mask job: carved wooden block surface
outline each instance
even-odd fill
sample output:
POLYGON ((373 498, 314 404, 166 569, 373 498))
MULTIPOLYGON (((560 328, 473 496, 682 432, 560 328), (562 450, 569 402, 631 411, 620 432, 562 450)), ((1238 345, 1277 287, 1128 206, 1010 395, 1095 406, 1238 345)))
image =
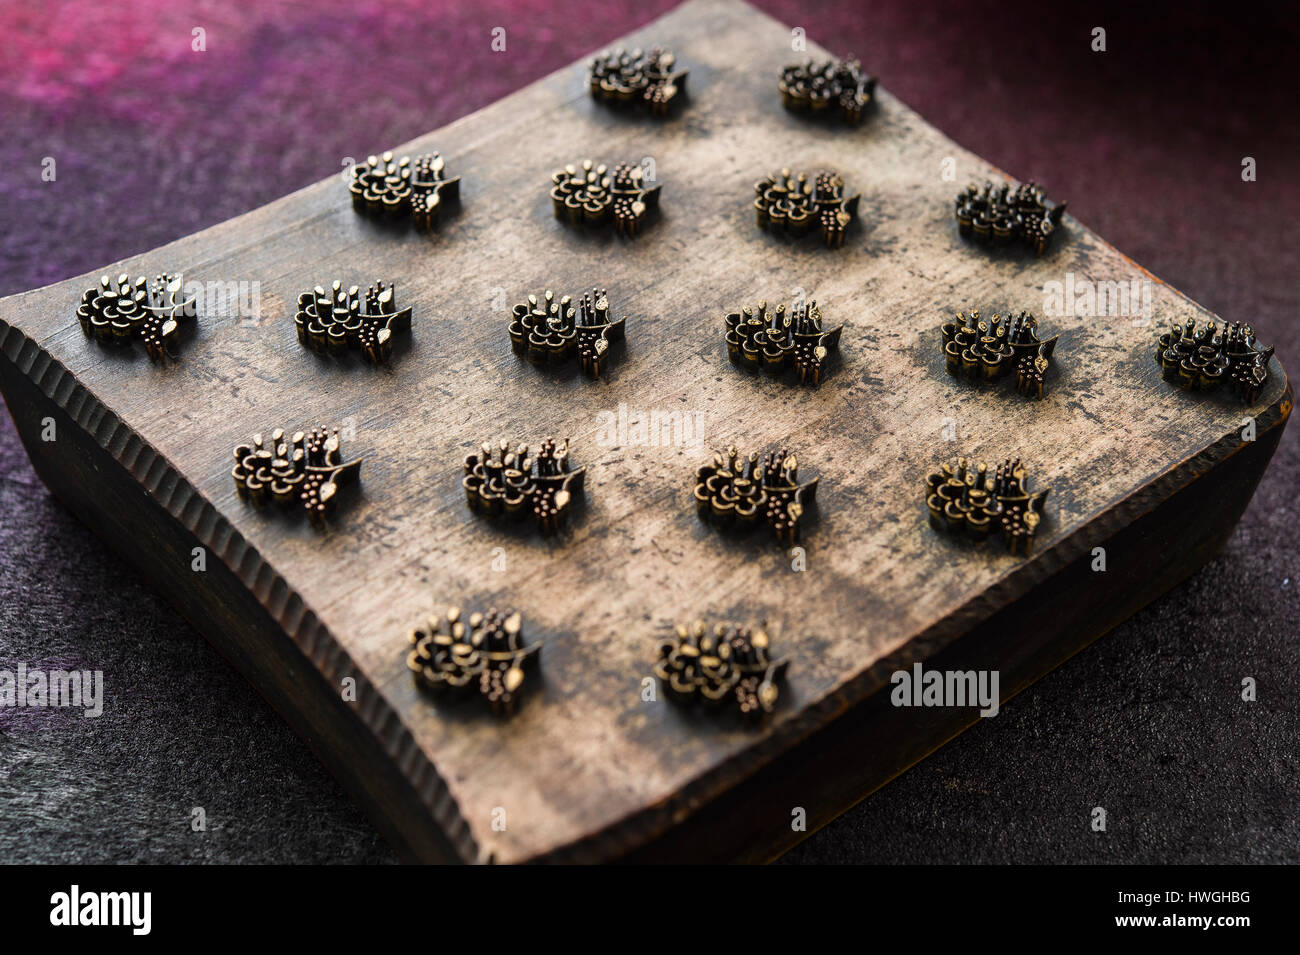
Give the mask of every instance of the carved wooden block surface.
POLYGON ((734 0, 696 0, 621 42, 626 46, 669 46, 690 71, 687 103, 666 120, 611 109, 589 96, 584 61, 408 145, 373 143, 374 152, 442 153, 462 199, 429 234, 358 215, 337 176, 241 217, 100 272, 183 272, 187 282, 260 282, 260 320, 203 314, 168 366, 86 340, 74 312, 99 272, 0 301, 0 384, 37 470, 62 500, 147 574, 284 712, 399 846, 413 857, 503 861, 769 857, 793 842, 791 807, 821 823, 970 723, 975 712, 893 710, 880 702, 891 672, 919 660, 1001 670, 1008 696, 1210 559, 1244 508, 1289 415, 1292 390, 1278 362, 1256 405, 1177 390, 1153 361, 1155 331, 1207 312, 1132 263, 1069 215, 1045 256, 990 251, 957 235, 952 200, 965 182, 1002 176, 880 89, 877 108, 858 129, 815 123, 782 109, 775 82, 791 54, 789 29, 734 0), (791 659, 776 713, 757 728, 642 696, 664 626, 698 617, 768 625, 778 652, 791 659), (494 720, 482 707, 434 702, 415 686, 405 662, 408 630, 449 605, 517 609, 541 659, 514 717, 494 720), (715 447, 790 448, 821 485, 797 555, 756 534, 737 541, 699 521, 691 498, 695 472, 715 447), (958 456, 1024 459, 1037 486, 1051 486, 1046 522, 1028 559, 936 534, 928 525, 921 482, 931 469, 958 456), (567 437, 587 485, 567 532, 553 538, 501 527, 469 511, 461 485, 463 459, 485 440, 540 441, 567 437), (345 428, 344 457, 364 457, 360 480, 324 533, 236 496, 230 450, 260 432, 345 428), (1045 334, 1061 333, 1047 397, 1027 402, 1008 384, 977 388, 944 372, 939 324, 966 308, 1038 312, 1045 334), (547 289, 572 294, 604 287, 627 333, 599 380, 533 367, 510 349, 509 307, 547 289), (789 302, 803 292, 843 331, 837 357, 816 389, 739 370, 727 360, 723 316, 760 300, 789 302), (346 285, 392 281, 413 322, 386 366, 320 356, 298 345, 293 319, 299 293, 339 279, 346 285), (663 193, 639 238, 578 230, 555 219, 549 194, 552 173, 581 159, 652 164, 663 193), (759 231, 752 208, 754 182, 779 168, 837 170, 862 201, 842 249, 759 231), (1044 285, 1150 281, 1150 325, 1120 317, 1043 316, 1044 285), (1108 547, 1108 572, 1089 571, 1094 547, 1108 547), (194 546, 208 551, 208 571, 191 570, 194 546), (58 440, 41 441, 43 418, 56 420, 58 440), (1255 441, 1242 442, 1244 416, 1256 419, 1255 441), (957 181, 941 176, 944 157, 955 158, 957 181))

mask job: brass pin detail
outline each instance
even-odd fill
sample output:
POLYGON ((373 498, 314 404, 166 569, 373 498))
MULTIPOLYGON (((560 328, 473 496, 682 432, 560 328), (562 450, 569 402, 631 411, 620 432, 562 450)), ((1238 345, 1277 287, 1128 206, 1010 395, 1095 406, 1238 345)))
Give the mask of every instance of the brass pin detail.
POLYGON ((784 303, 770 310, 767 302, 760 302, 756 310, 748 306, 725 317, 725 338, 729 360, 740 367, 755 371, 760 370, 776 375, 793 368, 800 383, 816 386, 820 383, 823 369, 831 353, 837 351, 843 325, 828 329, 824 326, 822 313, 815 300, 796 303, 788 312, 784 303))
POLYGON ((580 297, 575 305, 571 297, 566 295, 557 301, 549 288, 541 297, 529 295, 527 301, 514 306, 508 331, 514 352, 537 366, 564 366, 576 355, 583 372, 592 378, 599 378, 605 369, 612 344, 624 340, 627 315, 614 321, 611 317, 608 293, 603 289, 593 289, 580 297))
POLYGON ((947 371, 951 376, 978 382, 994 381, 1009 376, 1014 369, 1019 393, 1037 399, 1043 398, 1045 380, 1059 335, 1045 340, 1039 338, 1037 319, 1024 310, 1017 315, 995 313, 985 319, 978 310, 958 313, 952 321, 941 325, 942 347, 947 371))
POLYGON ((662 182, 647 187, 642 167, 622 162, 611 172, 606 165, 586 160, 577 166, 569 165, 553 175, 551 194, 555 217, 574 226, 600 227, 612 220, 618 234, 629 237, 638 235, 650 211, 657 208, 662 182))
POLYGON ((1045 253, 1066 209, 1066 202, 1052 203, 1046 198, 1043 188, 1033 182, 1017 185, 1007 184, 997 187, 986 181, 982 186, 973 183, 955 199, 955 214, 961 236, 984 243, 1005 246, 1018 241, 1032 248, 1039 257, 1045 253))
POLYGON ((1185 389, 1209 391, 1229 383, 1244 404, 1255 404, 1268 378, 1270 361, 1274 353, 1273 345, 1266 348, 1260 346, 1250 325, 1238 322, 1224 325, 1221 332, 1213 321, 1207 321, 1198 327, 1194 318, 1175 325, 1156 340, 1155 359, 1162 369, 1164 378, 1185 389))

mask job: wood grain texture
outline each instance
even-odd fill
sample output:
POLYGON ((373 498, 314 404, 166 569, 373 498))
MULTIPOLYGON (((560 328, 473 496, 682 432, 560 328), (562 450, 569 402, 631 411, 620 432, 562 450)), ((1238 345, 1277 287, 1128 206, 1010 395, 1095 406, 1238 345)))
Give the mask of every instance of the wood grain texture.
MULTIPOLYGON (((1044 318, 1062 333, 1049 397, 1026 403, 1009 387, 974 389, 945 375, 938 345, 940 321, 963 308, 1041 310, 1045 281, 1147 279, 1147 274, 1070 217, 1044 259, 990 254, 956 236, 951 200, 965 181, 1000 176, 882 91, 878 112, 857 131, 811 124, 781 109, 775 74, 791 57, 788 28, 733 0, 696 0, 627 39, 626 45, 668 45, 691 69, 688 107, 667 123, 610 111, 590 99, 580 63, 400 150, 441 152, 462 181, 462 208, 429 237, 357 216, 337 176, 227 223, 102 271, 151 274, 183 268, 187 280, 262 283, 262 323, 207 317, 169 368, 86 342, 72 314, 90 275, 0 301, 5 392, 33 458, 71 453, 33 438, 41 393, 85 435, 89 480, 96 446, 174 522, 152 575, 182 589, 210 588, 183 605, 195 624, 309 727, 351 725, 354 740, 325 731, 312 743, 356 789, 393 770, 415 799, 369 802, 394 838, 425 859, 451 852, 465 860, 603 859, 621 856, 661 836, 873 695, 894 667, 934 655, 1085 561, 1089 553, 1241 454, 1240 418, 1255 415, 1261 437, 1198 548, 1148 556, 1189 570, 1214 552, 1247 500, 1290 411, 1291 389, 1278 363, 1256 408, 1182 393, 1162 381, 1152 357, 1153 329, 1206 311, 1155 279, 1151 328, 1120 318, 1044 318), (707 447, 604 446, 601 413, 632 412, 703 412, 706 446, 791 447, 821 480, 817 518, 806 533, 807 571, 759 536, 738 543, 697 522, 689 493, 707 447), (640 698, 661 626, 698 615, 770 623, 792 661, 779 714, 758 731, 640 698), (478 708, 435 705, 418 692, 404 666, 405 631, 446 603, 522 610, 529 640, 544 640, 539 681, 511 721, 494 721, 478 708), (230 478, 231 449, 256 432, 350 421, 357 432, 344 454, 365 457, 361 489, 326 534, 239 501, 230 478), (462 458, 485 439, 538 440, 570 436, 576 462, 588 466, 586 502, 564 539, 549 541, 486 524, 467 510, 460 482, 462 458), (1025 458, 1038 485, 1050 485, 1049 522, 1030 560, 936 536, 926 524, 920 480, 930 468, 957 455, 1025 458), (600 382, 538 371, 512 354, 500 305, 548 288, 573 292, 606 286, 629 338, 600 382), (728 364, 721 331, 725 312, 762 299, 789 300, 798 288, 817 298, 831 323, 845 322, 840 362, 817 390, 745 375, 728 364), (298 292, 338 278, 348 284, 395 280, 400 304, 416 306, 410 342, 385 369, 320 359, 297 345, 292 316, 298 292), (636 241, 570 230, 551 215, 550 173, 586 156, 611 163, 651 158, 664 187, 658 216, 636 241), (860 219, 841 251, 770 236, 754 227, 752 182, 779 166, 837 169, 862 197, 860 219), (221 579, 187 579, 189 536, 211 549, 221 579), (307 712, 335 707, 342 679, 356 677, 361 695, 348 711, 314 720, 307 712), (244 608, 224 619, 204 615, 227 598, 244 608), (957 182, 940 177, 942 158, 956 159, 957 182), (505 550, 506 572, 491 569, 496 547, 505 550), (504 832, 491 826, 496 807, 507 812, 504 832)), ((1050 643, 1066 622, 1044 618, 1026 681, 1114 622, 1050 643)), ((776 847, 789 839, 789 801, 751 804, 750 844, 776 847)), ((1091 578, 1092 601, 1137 607, 1174 583, 1153 572, 1150 584, 1120 598, 1133 579, 1091 578)), ((137 530, 88 503, 78 512, 117 544, 137 530)), ((919 726, 913 759, 943 738, 919 726)))

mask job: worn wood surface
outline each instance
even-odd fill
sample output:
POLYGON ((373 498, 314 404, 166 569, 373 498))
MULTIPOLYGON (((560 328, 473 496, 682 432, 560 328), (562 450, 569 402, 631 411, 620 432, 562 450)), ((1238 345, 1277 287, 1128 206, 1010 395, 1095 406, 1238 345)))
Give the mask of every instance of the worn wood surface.
MULTIPOLYGON (((504 860, 616 858, 662 838, 874 694, 894 666, 931 657, 1017 602, 1060 586, 1096 544, 1114 539, 1196 481, 1238 468, 1201 545, 1164 554, 1148 534, 1143 558, 1177 567, 1133 591, 1133 576, 1089 575, 1090 605, 1140 606, 1212 554, 1245 504, 1290 411, 1290 388, 1278 364, 1256 408, 1182 393, 1162 381, 1151 354, 1154 329, 1204 310, 1155 279, 1151 327, 1122 318, 1043 318, 1062 333, 1049 397, 1026 403, 1010 386, 975 389, 944 374, 937 325, 959 308, 1042 310, 1044 282, 1150 277, 1070 216, 1046 258, 990 254, 956 236, 951 199, 965 182, 999 175, 882 91, 879 111, 857 131, 811 124, 781 109, 775 74, 791 57, 788 29, 737 1, 696 0, 625 41, 670 46, 691 69, 688 108, 666 123, 611 111, 590 99, 581 62, 400 150, 441 152, 462 180, 462 208, 429 237, 357 216, 337 176, 228 223, 101 271, 184 271, 187 280, 261 283, 262 322, 205 317, 173 367, 87 343, 72 312, 95 274, 0 301, 0 346, 6 397, 41 474, 87 520, 168 588, 193 621, 272 697, 414 856, 504 860), (697 616, 769 621, 791 663, 779 714, 757 731, 641 698, 660 626, 697 616), (406 630, 446 603, 519 608, 530 639, 545 641, 539 679, 513 720, 494 721, 478 708, 433 704, 415 689, 404 664, 406 630), (712 445, 790 446, 822 480, 803 573, 763 537, 737 543, 698 523, 690 500, 693 473, 712 445), (326 534, 239 501, 230 478, 231 449, 258 431, 350 422, 356 430, 344 453, 365 458, 361 488, 326 534), (562 541, 502 530, 469 513, 460 486, 462 458, 485 438, 538 439, 570 436, 576 462, 588 465, 586 502, 562 541), (1051 485, 1048 526, 1028 561, 935 535, 926 524, 920 480, 931 467, 956 455, 1025 458, 1038 485, 1051 485), (746 375, 728 364, 720 330, 725 312, 760 299, 789 300, 798 288, 817 299, 831 322, 845 322, 840 361, 818 390, 746 375), (573 292, 607 286, 629 338, 600 382, 545 373, 518 360, 507 338, 508 305, 544 288, 573 292), (386 369, 320 359, 297 345, 292 314, 298 292, 332 281, 396 280, 400 304, 416 307, 410 342, 386 369), (659 216, 635 242, 572 231, 551 215, 550 173, 585 156, 611 163, 652 158, 663 187, 659 216), (837 169, 862 196, 860 221, 837 252, 757 231, 750 206, 754 181, 778 166, 837 169), (608 446, 601 424, 623 404, 632 413, 701 413, 705 446, 608 446), (32 420, 47 402, 80 431, 78 482, 66 477, 70 444, 42 445, 32 420), (98 503, 85 484, 113 468, 132 483, 98 503), (218 569, 205 577, 188 572, 190 538, 210 548, 218 569), (1242 415, 1256 415, 1262 441, 1240 458, 1242 415), (340 708, 337 687, 356 677, 359 701, 340 708), (956 159, 957 182, 941 178, 943 158, 956 159), (121 526, 136 505, 150 526, 121 526), (143 487, 151 500, 132 502, 127 486, 143 487)), ((1011 642, 983 665, 1016 667, 1022 685, 1116 621, 1080 628, 1046 613, 1032 625, 1034 653, 1017 660, 1011 642)), ((791 791, 768 787, 744 799, 746 857, 788 843, 791 791)), ((945 738, 918 722, 904 765, 945 738)), ((870 784, 837 787, 836 809, 870 784)), ((808 775, 804 803, 818 804, 819 775, 808 775)), ((1164 514, 1164 527, 1204 518, 1164 514)), ((905 712, 890 731, 907 736, 905 712)))

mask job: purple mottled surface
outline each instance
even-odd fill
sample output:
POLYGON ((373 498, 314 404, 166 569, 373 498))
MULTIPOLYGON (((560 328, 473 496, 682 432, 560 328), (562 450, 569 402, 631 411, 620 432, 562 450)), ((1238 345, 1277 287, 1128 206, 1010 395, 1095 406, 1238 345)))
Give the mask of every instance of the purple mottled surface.
MULTIPOLYGON (((335 172, 380 144, 399 143, 490 103, 665 12, 671 2, 482 2, 258 3, 72 2, 0 6, 0 295, 26 290, 144 251, 256 207, 335 172), (506 52, 490 50, 492 28, 506 28, 506 52), (56 181, 41 181, 44 158, 55 159, 56 181), (194 28, 205 30, 206 51, 191 49, 194 28)), ((1297 81, 1292 58, 1300 33, 1293 11, 1256 4, 1215 15, 1208 5, 1090 5, 1066 11, 1044 3, 807 2, 763 0, 757 5, 833 50, 857 53, 888 89, 953 138, 1018 177, 1038 179, 1080 219, 1160 277, 1228 319, 1250 321, 1294 373, 1300 365, 1292 286, 1300 270, 1297 81), (1241 160, 1255 157, 1258 181, 1241 181, 1241 160), (1106 29, 1106 53, 1089 48, 1094 27, 1106 29)), ((789 861, 1300 861, 1296 698, 1300 698, 1297 498, 1300 440, 1293 425, 1230 545, 1209 567, 790 854, 789 861), (1109 809, 1108 833, 1089 832, 1086 813, 1097 804, 1109 809), (1237 690, 1244 675, 1259 681, 1259 701, 1243 704, 1237 690)), ((6 418, 0 421, 0 668, 58 659, 104 670, 109 704, 97 720, 69 714, 0 714, 0 860, 386 861, 392 854, 285 725, 201 638, 41 489, 6 418), (207 832, 189 826, 194 806, 206 808, 207 832)))

